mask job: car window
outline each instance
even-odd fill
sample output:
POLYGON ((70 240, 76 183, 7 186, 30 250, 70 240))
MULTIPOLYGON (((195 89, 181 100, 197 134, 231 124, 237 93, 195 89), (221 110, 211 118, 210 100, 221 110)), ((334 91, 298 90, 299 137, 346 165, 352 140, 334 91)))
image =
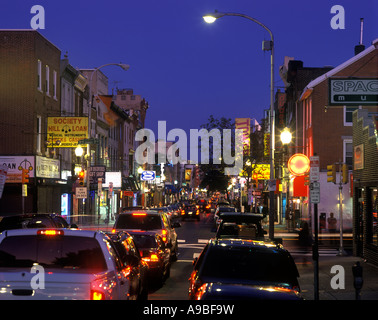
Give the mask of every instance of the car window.
POLYGON ((160 215, 155 214, 153 215, 144 215, 144 216, 128 214, 120 214, 115 225, 116 230, 117 229, 138 229, 147 230, 160 229, 162 228, 162 224, 160 215))
POLYGON ((134 240, 138 248, 142 249, 145 248, 156 248, 157 246, 154 236, 141 234, 139 235, 135 234, 137 235, 133 235, 134 240))
POLYGON ((235 280, 271 282, 285 284, 288 286, 297 285, 297 270, 294 263, 286 253, 273 253, 272 251, 250 247, 215 246, 211 248, 206 256, 206 260, 202 263, 201 276, 205 277, 226 278, 235 280))
POLYGON ((17 268, 31 268, 35 262, 46 268, 70 269, 70 272, 82 272, 87 269, 96 272, 105 271, 107 268, 104 256, 100 246, 97 240, 93 238, 69 236, 49 238, 33 235, 15 236, 5 238, 0 244, 0 268, 8 267, 17 268))
POLYGON ((140 257, 138 249, 137 249, 133 240, 132 237, 129 237, 127 240, 128 245, 130 249, 130 253, 128 254, 135 256, 139 258, 140 257))
POLYGON ((116 268, 119 270, 121 270, 123 268, 124 262, 122 258, 122 245, 117 241, 106 240, 107 247, 116 264, 116 268))
POLYGON ((32 217, 18 216, 6 216, 8 217, 3 217, 0 222, 0 232, 4 231, 5 230, 17 229, 34 228, 51 228, 55 227, 54 223, 52 221, 49 217, 38 217, 30 216, 32 217))
POLYGON ((69 225, 66 220, 61 217, 57 216, 53 217, 53 219, 55 223, 57 228, 68 228, 69 226, 69 225))

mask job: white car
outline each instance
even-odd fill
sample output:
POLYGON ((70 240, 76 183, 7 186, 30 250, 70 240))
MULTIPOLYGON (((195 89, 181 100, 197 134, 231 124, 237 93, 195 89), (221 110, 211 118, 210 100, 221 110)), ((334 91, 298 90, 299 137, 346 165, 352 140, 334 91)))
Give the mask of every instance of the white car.
POLYGON ((56 299, 103 300, 114 299, 121 300, 129 298, 130 283, 127 268, 123 268, 118 262, 117 255, 108 236, 101 232, 82 230, 58 229, 17 229, 0 232, 0 300, 31 299, 39 300, 56 299))

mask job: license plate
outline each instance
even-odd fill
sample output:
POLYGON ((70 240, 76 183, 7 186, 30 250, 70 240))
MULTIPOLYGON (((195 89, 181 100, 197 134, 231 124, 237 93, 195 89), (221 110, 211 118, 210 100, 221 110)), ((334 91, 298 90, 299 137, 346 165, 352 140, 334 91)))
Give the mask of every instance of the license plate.
POLYGON ((190 212, 188 214, 190 215, 194 212, 190 212))

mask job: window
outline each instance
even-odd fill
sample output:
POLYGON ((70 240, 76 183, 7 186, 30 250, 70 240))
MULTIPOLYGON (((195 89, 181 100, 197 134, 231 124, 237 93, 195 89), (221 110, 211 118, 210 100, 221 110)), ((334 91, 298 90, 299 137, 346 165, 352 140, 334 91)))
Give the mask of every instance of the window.
POLYGON ((53 98, 56 99, 57 99, 57 73, 54 69, 53 74, 53 98))
POLYGON ((45 81, 46 89, 46 94, 48 95, 50 94, 49 87, 49 73, 50 75, 49 67, 50 66, 46 65, 46 83, 45 81))
POLYGON ((359 108, 357 107, 348 107, 344 106, 344 126, 352 126, 353 124, 353 111, 354 111, 359 108))
POLYGON ((37 71, 37 89, 41 91, 42 91, 42 64, 41 60, 38 60, 37 67, 38 68, 37 71))
POLYGON ((347 164, 350 169, 354 168, 353 167, 353 143, 352 139, 344 139, 343 142, 343 162, 347 164))
POLYGON ((36 151, 37 153, 41 153, 41 135, 42 131, 41 129, 42 121, 41 116, 37 116, 37 136, 36 151))

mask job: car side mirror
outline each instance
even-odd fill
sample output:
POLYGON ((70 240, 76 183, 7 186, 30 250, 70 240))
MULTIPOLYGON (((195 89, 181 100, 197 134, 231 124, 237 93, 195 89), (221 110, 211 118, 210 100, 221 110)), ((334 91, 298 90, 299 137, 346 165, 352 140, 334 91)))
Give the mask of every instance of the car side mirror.
POLYGON ((197 257, 193 259, 192 265, 195 266, 198 260, 198 257, 197 257))

